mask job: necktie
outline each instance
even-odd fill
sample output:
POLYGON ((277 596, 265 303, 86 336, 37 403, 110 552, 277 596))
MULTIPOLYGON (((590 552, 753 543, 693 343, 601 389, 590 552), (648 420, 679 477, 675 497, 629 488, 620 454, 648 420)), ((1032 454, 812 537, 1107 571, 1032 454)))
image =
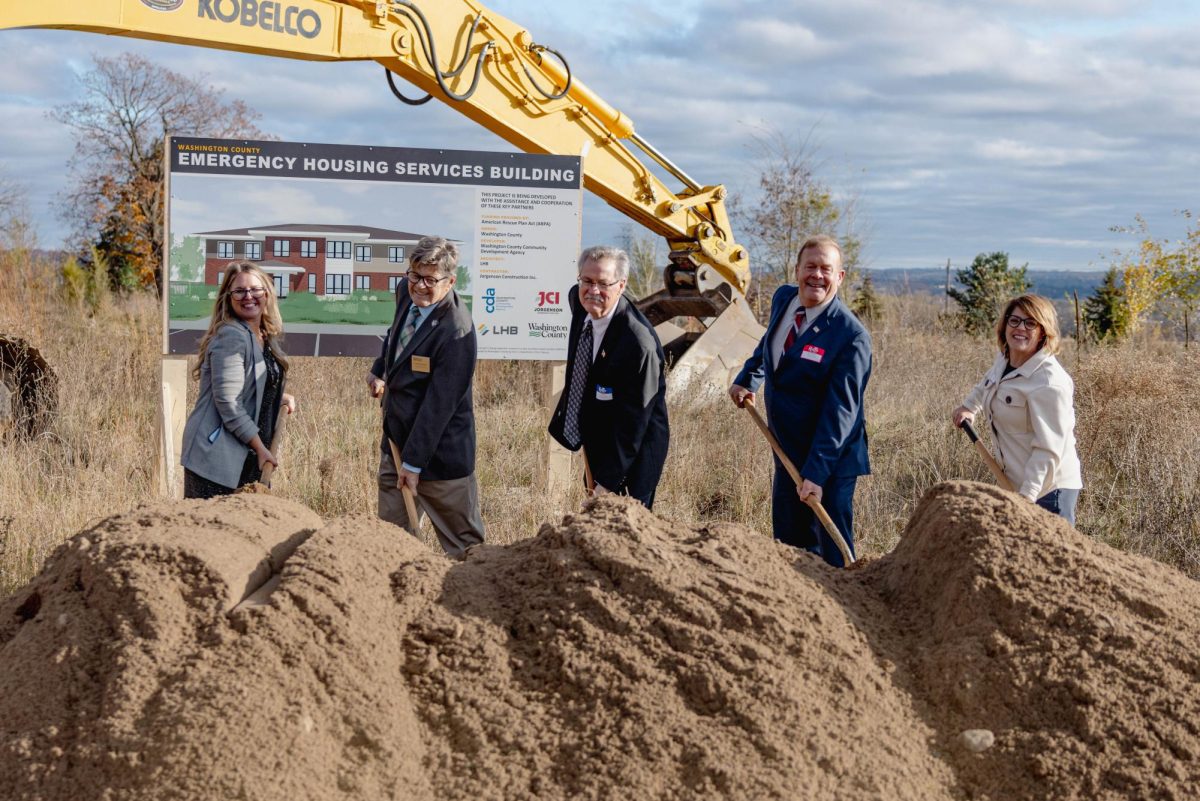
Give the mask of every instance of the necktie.
POLYGON ((785 353, 790 350, 795 343, 805 323, 806 317, 806 310, 804 306, 799 306, 796 312, 792 327, 785 340, 783 351, 785 353))
POLYGON ((581 441, 579 418, 589 370, 592 361, 593 335, 591 321, 586 321, 578 341, 569 390, 564 425, 564 436, 572 447, 579 445, 581 441))
POLYGON ((406 320, 399 333, 398 341, 399 347, 399 351, 403 351, 416 331, 419 318, 418 308, 414 303, 410 308, 406 320))

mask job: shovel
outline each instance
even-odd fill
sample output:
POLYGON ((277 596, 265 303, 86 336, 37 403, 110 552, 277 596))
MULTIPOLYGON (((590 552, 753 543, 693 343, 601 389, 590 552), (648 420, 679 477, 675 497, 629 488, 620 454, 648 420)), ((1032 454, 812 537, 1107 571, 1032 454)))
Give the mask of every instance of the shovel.
POLYGON ((970 420, 964 419, 959 425, 974 445, 1001 487, 1011 492, 1015 492, 1016 488, 1008 478, 999 464, 981 441, 973 427, 970 420))
MULTIPOLYGON (((282 440, 286 419, 288 415, 286 407, 281 404, 277 414, 271 442, 268 446, 268 450, 278 458, 275 448, 282 440)), ((272 477, 276 467, 273 463, 268 462, 262 468, 260 480, 256 483, 269 490, 272 477)))
MULTIPOLYGON (((388 436, 388 443, 397 475, 397 487, 401 489, 409 524, 408 529, 413 536, 417 535, 419 526, 415 501, 412 491, 407 484, 400 483, 400 475, 402 464, 399 449, 395 442, 388 436)), ((381 400, 382 418, 386 419, 386 389, 380 394, 381 400)), ((386 424, 384 430, 386 434, 386 424)))
MULTIPOLYGON (((770 431, 765 421, 752 402, 748 401, 743 405, 766 438, 775 454, 783 465, 797 487, 802 485, 803 480, 794 464, 784 453, 776 438, 770 431)), ((810 496, 806 501, 837 546, 843 557, 844 563, 848 566, 854 563, 855 559, 846 541, 820 502, 810 496)))

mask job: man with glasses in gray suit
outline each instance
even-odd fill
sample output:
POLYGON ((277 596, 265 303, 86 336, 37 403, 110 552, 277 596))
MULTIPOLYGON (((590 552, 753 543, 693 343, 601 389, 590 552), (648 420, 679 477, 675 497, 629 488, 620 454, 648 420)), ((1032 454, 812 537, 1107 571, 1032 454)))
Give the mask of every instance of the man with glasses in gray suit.
POLYGON ((446 554, 461 559, 467 548, 485 540, 475 473, 476 437, 473 410, 473 378, 477 352, 476 337, 470 311, 453 288, 456 280, 458 248, 443 237, 424 237, 410 255, 406 279, 398 284, 395 320, 384 339, 381 356, 374 362, 366 381, 373 397, 384 397, 383 434, 378 482, 379 517, 414 531, 423 515, 428 515, 446 554), (409 522, 400 485, 407 486, 416 498, 418 520, 409 522), (401 456, 399 466, 392 457, 392 442, 401 456))

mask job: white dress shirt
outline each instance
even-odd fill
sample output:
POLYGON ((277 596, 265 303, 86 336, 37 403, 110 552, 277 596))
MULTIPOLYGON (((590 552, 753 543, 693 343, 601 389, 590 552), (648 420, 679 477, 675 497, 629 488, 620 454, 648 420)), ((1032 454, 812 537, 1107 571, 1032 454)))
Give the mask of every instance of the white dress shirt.
MULTIPOLYGON (((793 326, 794 317, 801 303, 799 291, 789 304, 772 335, 770 351, 772 368, 777 366, 782 356, 786 339, 793 326)), ((821 315, 837 295, 832 295, 819 305, 806 310, 805 324, 797 334, 803 334, 821 315)))

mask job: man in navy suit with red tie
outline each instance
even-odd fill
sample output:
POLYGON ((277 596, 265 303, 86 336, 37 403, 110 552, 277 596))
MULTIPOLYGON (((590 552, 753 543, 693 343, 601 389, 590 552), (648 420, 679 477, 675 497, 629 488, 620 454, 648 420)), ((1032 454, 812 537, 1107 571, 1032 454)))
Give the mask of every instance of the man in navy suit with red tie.
POLYGON ((773 487, 773 527, 775 540, 814 552, 834 566, 843 566, 842 555, 805 501, 811 497, 822 504, 853 551, 853 495, 858 476, 870 474, 863 404, 872 364, 871 343, 867 330, 836 294, 845 276, 840 245, 829 236, 812 236, 804 242, 797 257, 796 284, 780 286, 772 300, 770 318, 766 333, 730 388, 729 394, 738 407, 756 399, 756 391, 766 382, 766 417, 783 450, 798 467, 803 482, 797 488, 776 457, 773 487))

